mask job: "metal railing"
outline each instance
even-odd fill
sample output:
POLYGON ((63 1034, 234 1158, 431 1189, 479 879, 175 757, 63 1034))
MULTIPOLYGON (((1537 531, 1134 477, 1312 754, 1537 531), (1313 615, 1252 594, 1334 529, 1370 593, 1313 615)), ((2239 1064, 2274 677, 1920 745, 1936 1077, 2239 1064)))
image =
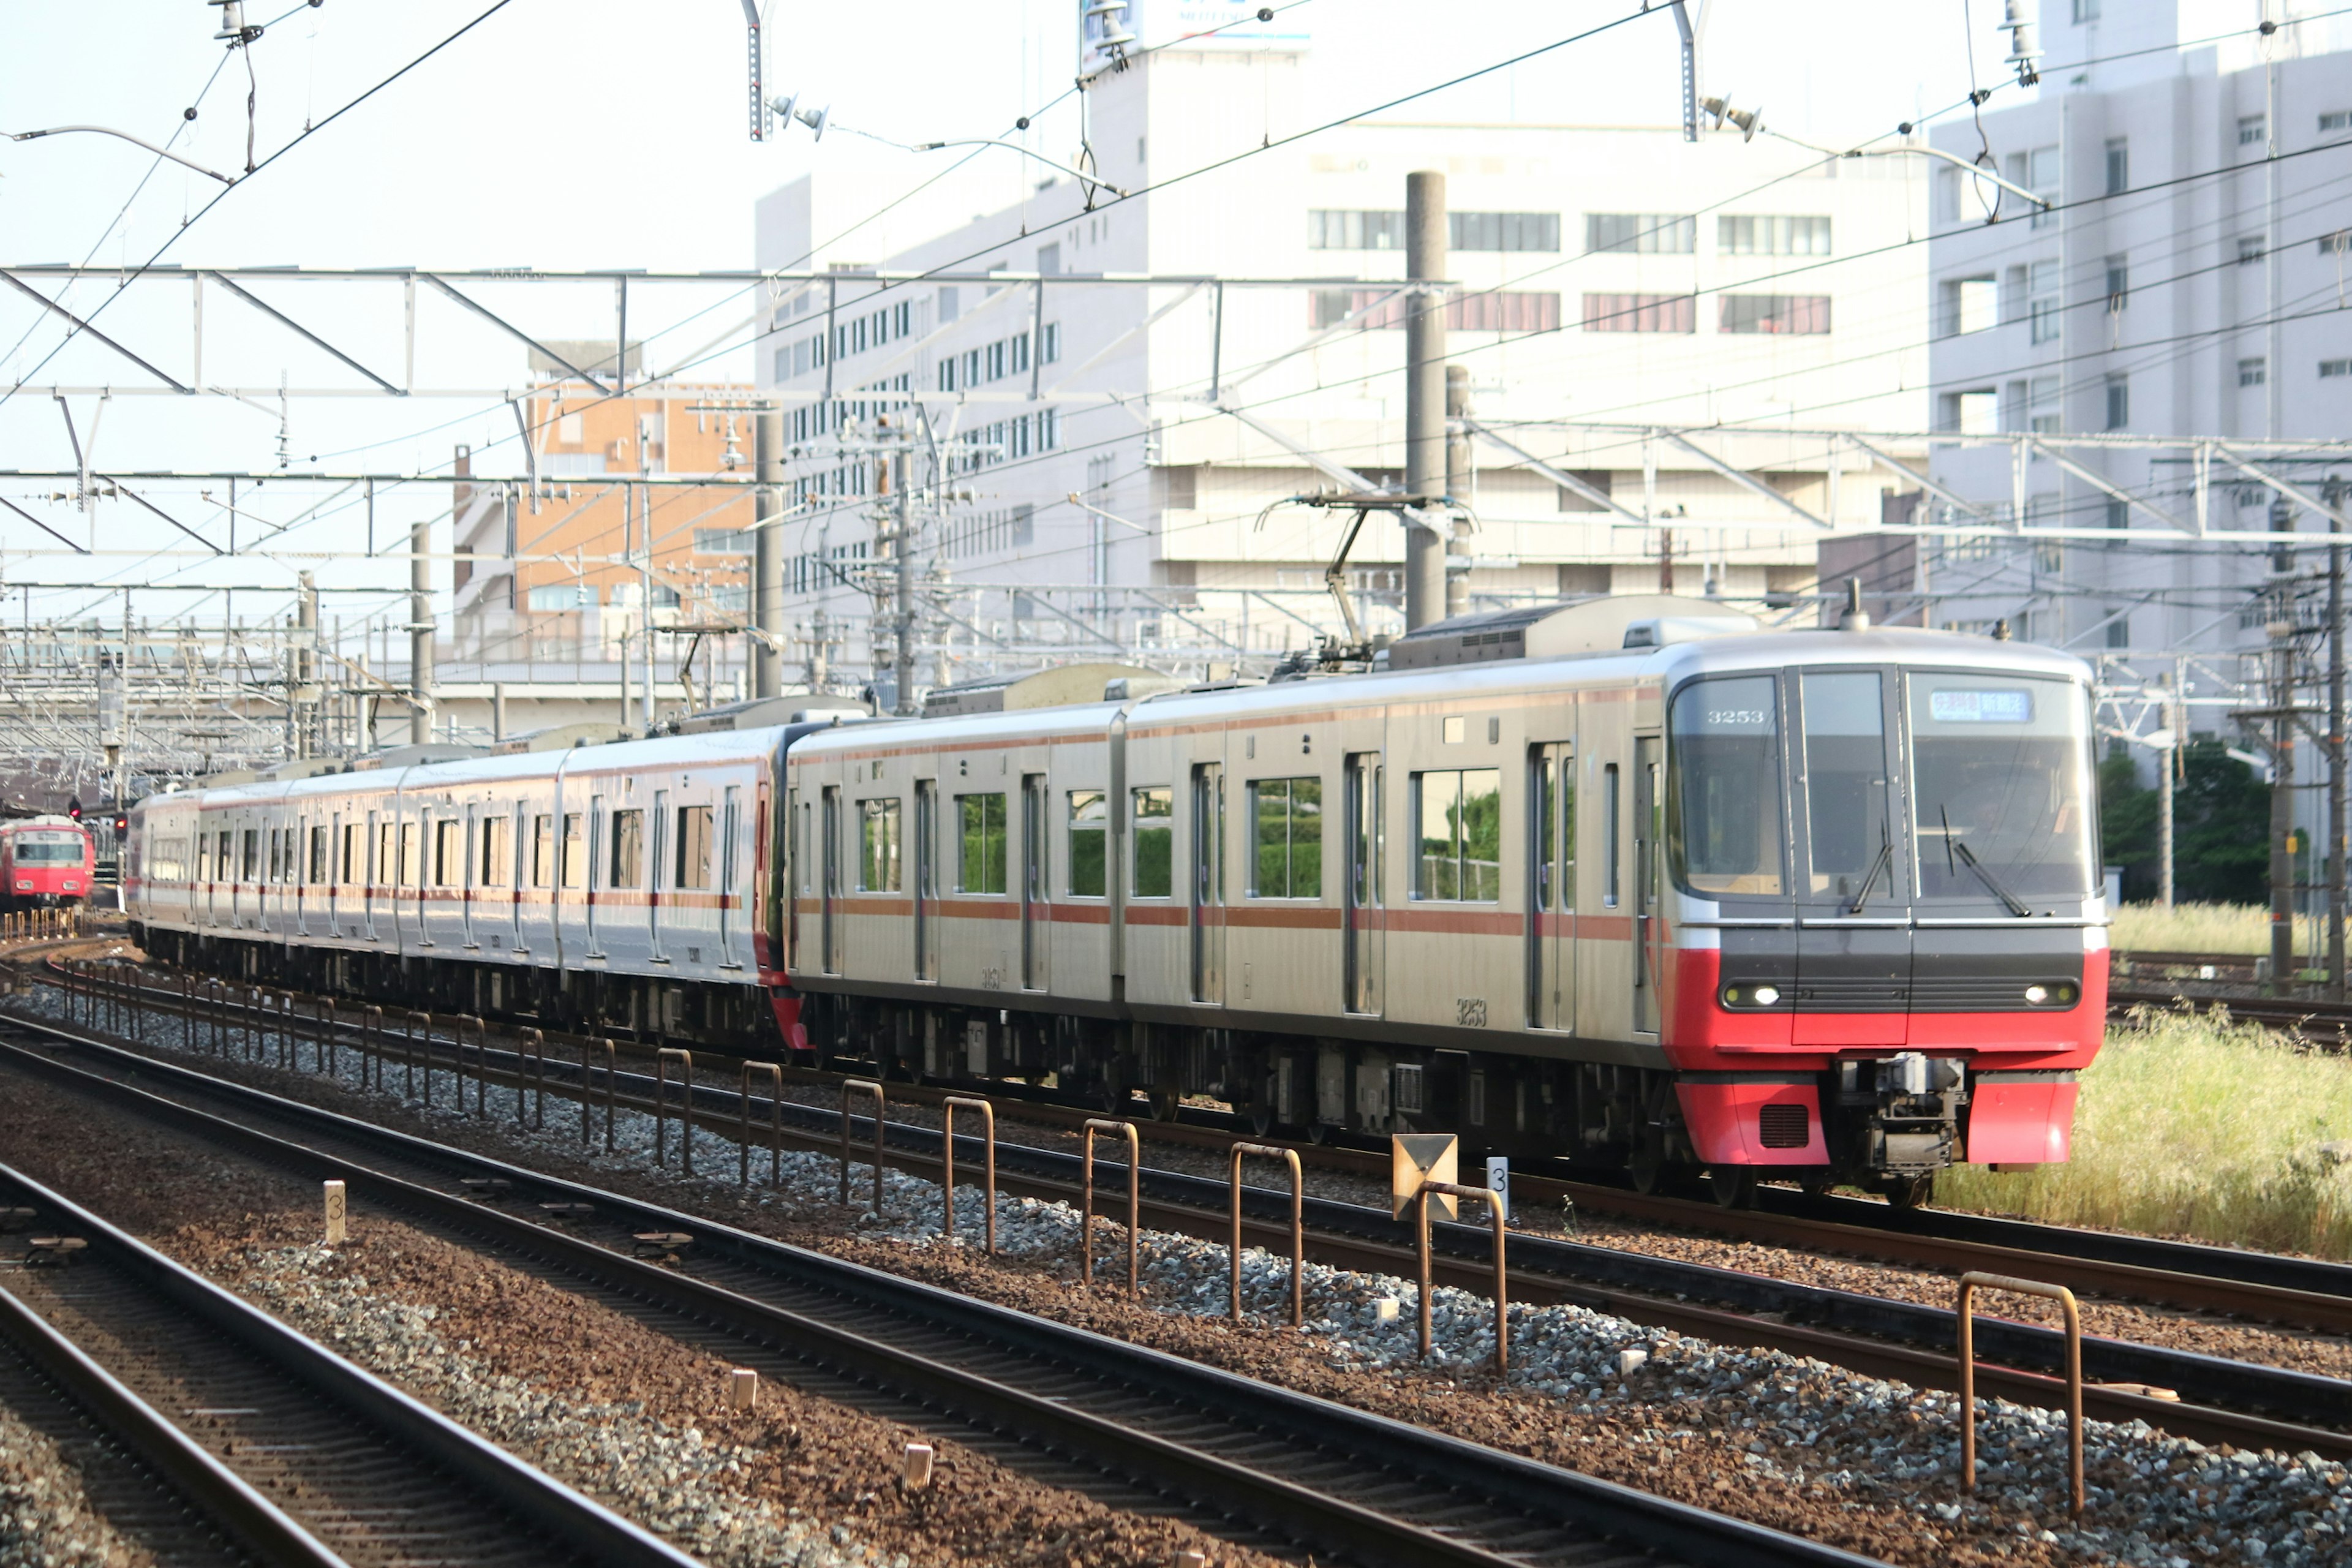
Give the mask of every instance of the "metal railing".
POLYGON ((1420 1355, 1425 1360, 1433 1351, 1432 1286, 1433 1274, 1429 1205, 1433 1194, 1485 1200, 1492 1221, 1494 1255, 1493 1259, 1496 1319, 1495 1368, 1499 1376, 1507 1370, 1507 1227, 1504 1203, 1500 1194, 1491 1189, 1428 1180, 1416 1191, 1415 1203, 1418 1257, 1418 1305, 1420 1355))
POLYGON ((771 1125, 771 1186, 781 1185, 781 1150, 782 1135, 782 1100, 783 1069, 780 1063, 744 1060, 740 1065, 740 1116, 739 1143, 739 1184, 748 1186, 751 1142, 751 1079, 755 1071, 766 1074, 770 1079, 771 1125))
POLYGON ((1130 1300, 1137 1294, 1139 1218, 1139 1137, 1134 1122, 1090 1118, 1084 1123, 1082 1137, 1082 1283, 1090 1288, 1093 1278, 1093 1205, 1095 1158, 1095 1138, 1097 1132, 1124 1135, 1128 1155, 1127 1294, 1130 1300))
POLYGON ((666 1160, 667 1065, 674 1060, 680 1064, 683 1096, 681 1110, 682 1128, 682 1174, 693 1174, 693 1059, 691 1050, 674 1047, 663 1047, 656 1049, 655 1103, 656 1130, 656 1169, 663 1169, 666 1160))
POLYGON ((942 1138, 943 1185, 942 1237, 952 1245, 957 1238, 954 1205, 954 1115, 958 1108, 975 1110, 982 1116, 984 1142, 985 1252, 992 1258, 996 1253, 995 1183, 996 1132, 992 1102, 975 1097, 950 1095, 943 1099, 944 1124, 942 1138))
POLYGON ((1243 1240, 1241 1200, 1241 1169, 1245 1155, 1272 1158, 1286 1161, 1291 1185, 1290 1319, 1292 1328, 1303 1327, 1303 1173, 1299 1155, 1294 1148, 1239 1142, 1231 1147, 1229 1166, 1231 1277, 1230 1283, 1230 1317, 1234 1323, 1242 1321, 1241 1284, 1243 1240))
POLYGON ((1961 1434, 1961 1489, 1971 1494, 1975 1490, 1976 1461, 1974 1411, 1973 1300, 1976 1290, 1995 1290, 2034 1296, 2057 1301, 2062 1306, 2065 1325, 2065 1369, 2069 1449, 2070 1514, 2079 1520, 2084 1507, 2083 1384, 2080 1312, 2073 1292, 2063 1287, 2014 1278, 1971 1271, 1961 1276, 1956 1303, 1961 1434))
POLYGON ((870 1093, 873 1097, 874 1149, 873 1153, 874 1191, 874 1211, 878 1216, 883 1209, 884 1184, 885 1090, 877 1080, 845 1079, 840 1087, 840 1145, 839 1203, 846 1206, 848 1200, 852 1121, 850 1100, 853 1093, 870 1093))

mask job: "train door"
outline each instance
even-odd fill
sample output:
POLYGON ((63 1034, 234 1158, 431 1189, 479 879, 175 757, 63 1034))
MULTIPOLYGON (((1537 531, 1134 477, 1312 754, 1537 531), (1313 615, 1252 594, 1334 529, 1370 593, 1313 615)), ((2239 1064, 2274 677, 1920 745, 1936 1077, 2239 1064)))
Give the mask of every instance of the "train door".
POLYGON ((829 785, 823 788, 821 918, 822 969, 828 973, 841 973, 844 968, 841 945, 845 921, 838 906, 841 893, 843 855, 841 792, 839 786, 829 785))
POLYGON ((1044 991, 1049 987, 1052 912, 1047 878, 1047 844, 1050 828, 1050 794, 1045 774, 1024 774, 1022 784, 1022 853, 1023 873, 1021 899, 1023 984, 1025 989, 1044 991))
POLYGON ((647 932, 651 958, 656 964, 668 962, 663 944, 661 893, 669 859, 672 827, 669 818, 669 792, 656 789, 653 797, 649 862, 645 878, 647 903, 647 932))
POLYGON ((520 800, 512 809, 508 841, 508 894, 509 928, 509 946, 511 952, 527 952, 528 943, 524 930, 525 888, 533 885, 528 877, 535 868, 533 862, 535 851, 526 837, 532 826, 527 805, 520 800))
POLYGON ((1222 763, 1195 763, 1192 779, 1191 838, 1191 965, 1192 999, 1197 1002, 1222 1005, 1224 996, 1224 887, 1223 853, 1224 795, 1222 763))
MULTIPOLYGON (((481 839, 488 830, 483 813, 477 805, 468 804, 465 810, 461 844, 461 866, 457 871, 459 906, 461 913, 462 946, 469 952, 480 946, 476 929, 476 900, 478 885, 487 881, 478 875, 481 839)), ((450 874, 446 868, 436 868, 437 876, 446 879, 450 874)))
POLYGON ((1793 1045, 1901 1047, 1905 1042, 1913 953, 1906 856, 1895 851, 1891 785, 1887 682, 1877 670, 1805 670, 1795 679, 1798 793, 1804 874, 1798 882, 1797 981, 1803 1005, 1793 1019, 1793 1045))
POLYGON ((1577 785, 1575 746, 1570 742, 1546 742, 1529 747, 1529 890, 1528 1016, 1530 1027, 1570 1032, 1575 1028, 1577 867, 1575 806, 1577 785))
POLYGON ((719 963, 728 969, 740 968, 732 945, 741 922, 737 904, 737 892, 741 880, 737 865, 741 841, 740 786, 728 785, 723 790, 719 853, 719 870, 716 879, 719 963))
POLYGON ((939 864, 938 839, 939 826, 938 780, 919 778, 915 783, 913 880, 915 972, 918 980, 937 981, 939 977, 938 923, 939 864))
POLYGON ((1664 940, 1663 897, 1664 887, 1662 742, 1656 734, 1636 736, 1634 746, 1633 813, 1634 850, 1634 1030, 1644 1034, 1659 1031, 1659 999, 1664 940))
POLYGON ((584 845, 566 845, 567 855, 579 848, 584 861, 584 918, 587 956, 598 960, 605 956, 602 942, 601 921, 597 895, 601 883, 605 880, 603 851, 608 814, 603 795, 591 795, 586 822, 584 845))
POLYGON ((1383 1012, 1385 934, 1381 906, 1384 894, 1384 773, 1380 753, 1353 753, 1346 759, 1346 803, 1349 858, 1346 889, 1345 1008, 1352 1014, 1378 1016, 1383 1012))
POLYGON ((800 799, 800 790, 791 787, 786 793, 784 894, 786 952, 785 968, 789 973, 803 968, 802 907, 810 893, 809 806, 800 799))

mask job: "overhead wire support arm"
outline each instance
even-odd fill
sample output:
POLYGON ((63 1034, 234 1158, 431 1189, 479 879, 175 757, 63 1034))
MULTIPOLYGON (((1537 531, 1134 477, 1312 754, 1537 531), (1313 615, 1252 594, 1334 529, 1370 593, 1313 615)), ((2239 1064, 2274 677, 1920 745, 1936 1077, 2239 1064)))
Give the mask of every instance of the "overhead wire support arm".
POLYGON ((25 132, 6 133, 11 141, 25 142, 58 134, 76 133, 96 133, 122 140, 227 185, 236 184, 235 177, 224 174, 163 147, 124 132, 107 127, 91 125, 68 125, 25 132))

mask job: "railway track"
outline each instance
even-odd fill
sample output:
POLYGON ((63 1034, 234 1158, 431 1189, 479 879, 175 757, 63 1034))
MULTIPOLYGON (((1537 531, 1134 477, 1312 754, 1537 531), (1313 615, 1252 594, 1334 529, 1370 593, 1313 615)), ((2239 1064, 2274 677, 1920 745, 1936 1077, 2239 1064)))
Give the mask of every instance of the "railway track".
POLYGON ((113 1437, 122 1472, 148 1482, 147 1504, 121 1521, 151 1546, 194 1549, 197 1558, 326 1568, 408 1564, 493 1565, 558 1563, 688 1568, 692 1560, 353 1366, 13 1168, 0 1164, 0 1201, 31 1213, 38 1236, 25 1258, 0 1269, 0 1337, 32 1379, 113 1437))
MULTIPOLYGON (((1770 1347, 1927 1387, 1953 1386, 1956 1322, 1949 1310, 1515 1231, 1508 1239, 1513 1296, 1522 1300, 1566 1300, 1719 1342, 1770 1347)), ((2138 1420, 2202 1440, 2352 1458, 2352 1387, 2332 1378, 2095 1337, 2084 1342, 2087 1412, 2105 1420, 2138 1420)), ((2063 1339, 2054 1330, 1995 1321, 1979 1328, 1981 1388, 2046 1407, 2063 1404, 2063 1339)), ((1307 1203, 1308 1256, 1339 1267, 1410 1276, 1414 1254, 1385 1210, 1312 1197, 1307 1203)), ((1148 1168, 1140 1178, 1145 1224, 1222 1240, 1227 1227, 1225 1183, 1148 1168)), ((838 1113, 757 1097, 747 1107, 736 1092, 700 1084, 694 1094, 707 1128, 732 1132, 748 1109, 756 1136, 778 1115, 793 1147, 837 1149, 838 1113)), ((999 1184, 1009 1193, 1074 1202, 1078 1194, 1077 1156, 1061 1151, 999 1143, 999 1184)), ((1464 1225, 1433 1226, 1438 1280, 1473 1289, 1491 1289, 1487 1233, 1464 1225)), ((941 1135, 934 1129, 893 1122, 885 1126, 886 1163, 920 1176, 936 1176, 941 1135)), ((1273 1249, 1287 1248, 1287 1194, 1244 1188, 1244 1239, 1273 1249)), ((2229 1289, 2289 1316, 2343 1309, 2336 1297, 2238 1283, 2229 1289)), ((1946 1258, 1968 1257, 1969 1267, 2003 1261, 1980 1245, 1927 1237, 1946 1258)), ((649 1110, 655 1084, 642 1075, 617 1073, 624 1105, 649 1110)), ((514 1058, 485 1047, 493 1077, 511 1079, 514 1058)), ((959 1161, 976 1170, 981 1143, 959 1137, 959 1161)), ((2064 1260, 2032 1255, 2023 1266, 2046 1278, 2064 1260)), ((578 1069, 552 1059, 547 1063, 555 1090, 578 1069)), ((871 1150, 871 1119, 854 1117, 863 1150, 871 1150)), ((1846 1227, 1858 1247, 1885 1238, 1862 1227, 1846 1227)), ((1719 1215, 1768 1226, 1775 1215, 1719 1215)), ((1685 1205, 1685 1221, 1717 1211, 1685 1205)), ((2221 1284, 2180 1279, 2183 1289, 2221 1284)))
MULTIPOLYGON (((307 1177, 346 1179, 353 1198, 473 1246, 732 1336, 767 1356, 857 1382, 919 1408, 928 1426, 943 1416, 1093 1468, 1125 1486, 1151 1489, 1248 1531, 1265 1532, 1318 1553, 1370 1563, 1612 1568, 1655 1562, 1861 1564, 1868 1559, 757 1237, 653 1204, 560 1180, 96 1044, 73 1046, 66 1056, 0 1040, 0 1063, 307 1177), (691 1245, 667 1263, 630 1257, 634 1237, 655 1232, 691 1236, 691 1245), (587 1217, 559 1230, 538 1206, 547 1202, 590 1205, 587 1217), (487 1198, 443 1190, 467 1179, 502 1184, 487 1198), (89 1069, 137 1072, 139 1086, 89 1069)), ((75 1032, 47 1029, 50 1046, 75 1032)))

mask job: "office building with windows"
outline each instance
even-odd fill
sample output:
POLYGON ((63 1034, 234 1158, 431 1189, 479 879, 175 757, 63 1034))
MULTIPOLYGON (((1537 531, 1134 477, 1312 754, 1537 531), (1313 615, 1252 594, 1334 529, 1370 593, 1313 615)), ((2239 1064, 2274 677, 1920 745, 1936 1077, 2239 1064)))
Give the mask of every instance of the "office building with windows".
MULTIPOLYGON (((775 286, 758 379, 785 406, 795 512, 786 526, 788 619, 805 629, 824 612, 833 661, 845 678, 868 668, 888 505, 880 447, 908 438, 954 469, 949 504, 917 531, 912 549, 928 587, 925 685, 1079 654, 1197 669, 1203 661, 1256 668, 1342 625, 1323 577, 1353 513, 1294 503, 1313 491, 1403 481, 1406 176, 1433 169, 1447 178, 1450 362, 1465 369, 1473 421, 1454 550, 1471 608, 1591 592, 1678 590, 1761 605, 1811 592, 1820 537, 1878 525, 1884 492, 1913 485, 1851 447, 1833 461, 1815 429, 1921 431, 1929 419, 1921 306, 1927 181, 1921 157, 1825 162, 1789 144, 1723 132, 1686 144, 1676 128, 1370 120, 1280 146, 1333 91, 1297 36, 1156 52, 1095 78, 1088 110, 1090 168, 1105 187, 1045 177, 1016 205, 918 232, 847 229, 877 198, 811 174, 757 204, 758 263, 819 275, 775 286), (1239 153, 1228 169, 1175 178, 1239 153)), ((1375 513, 1350 552, 1347 581, 1369 632, 1401 629, 1403 528, 1375 513)))
MULTIPOLYGON (((1930 473, 1979 515, 2029 536, 1922 544, 1916 568, 1937 622, 1979 626, 2005 617, 2021 635, 2081 654, 2229 653, 2260 646, 2281 612, 2272 552, 2258 542, 2200 543, 2137 536, 2185 528, 2324 531, 2325 524, 2232 465, 2221 447, 2128 445, 2134 437, 2210 437, 2221 442, 2339 440, 2352 431, 2352 312, 2345 310, 2351 239, 2352 33, 2316 5, 2272 5, 2273 33, 2256 30, 2252 7, 2184 0, 2046 0, 2043 78, 2032 100, 1999 110, 1937 126, 1933 144, 1967 160, 1989 154, 2006 178, 2054 204, 2045 212, 1952 167, 1934 177, 1931 257, 1934 412, 1939 432, 2110 438, 2056 449, 1937 444, 1930 473)), ((2343 464, 2285 452, 2273 468, 2316 495, 2343 464)), ((1969 508, 1944 499, 1922 514, 1966 521, 1969 508)))

